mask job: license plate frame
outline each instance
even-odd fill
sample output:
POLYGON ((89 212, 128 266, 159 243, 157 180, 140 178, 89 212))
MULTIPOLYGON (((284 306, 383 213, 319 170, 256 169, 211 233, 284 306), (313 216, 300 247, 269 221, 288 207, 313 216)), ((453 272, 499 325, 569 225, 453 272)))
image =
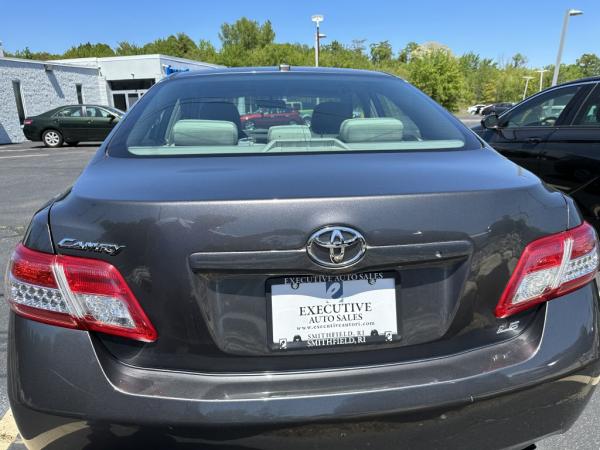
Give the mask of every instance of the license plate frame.
MULTIPOLYGON (((313 350, 326 350, 339 348, 356 349, 378 344, 385 347, 398 343, 402 339, 400 297, 400 278, 398 272, 386 271, 372 271, 371 272, 340 274, 317 274, 294 276, 282 276, 268 279, 266 285, 267 333, 267 346, 272 351, 283 353, 296 350, 308 351, 313 350), (287 280, 302 278, 312 280, 305 283, 324 283, 332 280, 337 281, 336 277, 368 277, 370 276, 379 276, 379 279, 391 280, 393 284, 395 329, 381 331, 392 331, 391 336, 387 334, 373 335, 366 335, 361 339, 345 339, 349 336, 340 336, 338 341, 316 342, 287 340, 284 347, 279 339, 274 343, 274 309, 273 305, 274 297, 273 288, 278 285, 285 285, 287 280)), ((324 302, 325 298, 311 297, 324 302)), ((351 279, 342 279, 342 281, 358 281, 351 279)), ((389 293, 391 287, 385 286, 389 293)), ((366 290, 360 292, 365 295, 366 290)), ((374 302, 379 301, 374 298, 374 302)), ((285 301, 281 299, 276 301, 285 301)))

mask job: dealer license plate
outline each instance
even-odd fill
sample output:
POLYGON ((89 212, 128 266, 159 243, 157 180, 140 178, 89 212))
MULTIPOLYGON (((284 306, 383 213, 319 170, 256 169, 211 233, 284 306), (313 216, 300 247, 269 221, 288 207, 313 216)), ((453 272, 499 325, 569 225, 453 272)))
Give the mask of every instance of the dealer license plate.
POLYGON ((356 274, 293 276, 273 280, 270 284, 270 331, 271 349, 282 350, 376 343, 389 343, 399 339, 398 328, 396 294, 396 278, 392 275, 380 272, 356 274))

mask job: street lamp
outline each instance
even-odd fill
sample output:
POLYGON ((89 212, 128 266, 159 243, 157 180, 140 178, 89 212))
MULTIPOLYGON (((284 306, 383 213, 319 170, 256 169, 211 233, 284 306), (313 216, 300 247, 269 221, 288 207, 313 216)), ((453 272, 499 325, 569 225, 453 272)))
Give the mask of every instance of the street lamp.
POLYGON ((557 84, 561 61, 564 44, 565 36, 567 31, 569 18, 571 16, 575 16, 582 15, 584 11, 574 9, 570 9, 566 11, 563 23, 558 52, 557 54, 557 58, 552 81, 552 86, 555 86, 557 84))
POLYGON ((545 69, 541 69, 536 71, 536 72, 540 73, 540 78, 539 91, 542 91, 543 87, 543 74, 549 70, 545 69))
POLYGON ((526 97, 528 87, 529 81, 535 77, 529 76, 524 76, 523 78, 526 80, 525 87, 523 95, 523 101, 526 97))
POLYGON ((324 19, 323 15, 312 15, 311 20, 316 23, 315 44, 315 67, 319 67, 320 40, 327 37, 326 35, 320 33, 320 24, 324 19))

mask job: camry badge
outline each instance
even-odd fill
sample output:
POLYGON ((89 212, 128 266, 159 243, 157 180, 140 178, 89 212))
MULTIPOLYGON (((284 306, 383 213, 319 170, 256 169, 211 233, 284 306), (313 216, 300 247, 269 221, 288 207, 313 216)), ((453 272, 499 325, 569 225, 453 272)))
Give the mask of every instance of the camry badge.
POLYGON ((312 260, 323 267, 332 268, 341 268, 348 267, 355 264, 361 260, 365 253, 366 249, 366 242, 363 236, 357 231, 349 227, 335 226, 327 226, 314 233, 309 239, 307 245, 307 251, 312 260))
POLYGON ((58 243, 58 247, 67 249, 71 249, 87 251, 100 253, 104 253, 112 256, 117 254, 126 246, 115 244, 109 243, 93 242, 83 241, 71 238, 64 238, 58 243))

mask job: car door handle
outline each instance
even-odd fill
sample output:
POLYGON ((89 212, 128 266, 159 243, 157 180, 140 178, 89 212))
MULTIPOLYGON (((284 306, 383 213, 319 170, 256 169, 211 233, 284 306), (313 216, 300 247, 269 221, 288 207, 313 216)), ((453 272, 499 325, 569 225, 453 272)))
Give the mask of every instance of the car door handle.
POLYGON ((527 139, 528 144, 529 143, 538 144, 542 142, 542 139, 538 137, 531 137, 527 139))

